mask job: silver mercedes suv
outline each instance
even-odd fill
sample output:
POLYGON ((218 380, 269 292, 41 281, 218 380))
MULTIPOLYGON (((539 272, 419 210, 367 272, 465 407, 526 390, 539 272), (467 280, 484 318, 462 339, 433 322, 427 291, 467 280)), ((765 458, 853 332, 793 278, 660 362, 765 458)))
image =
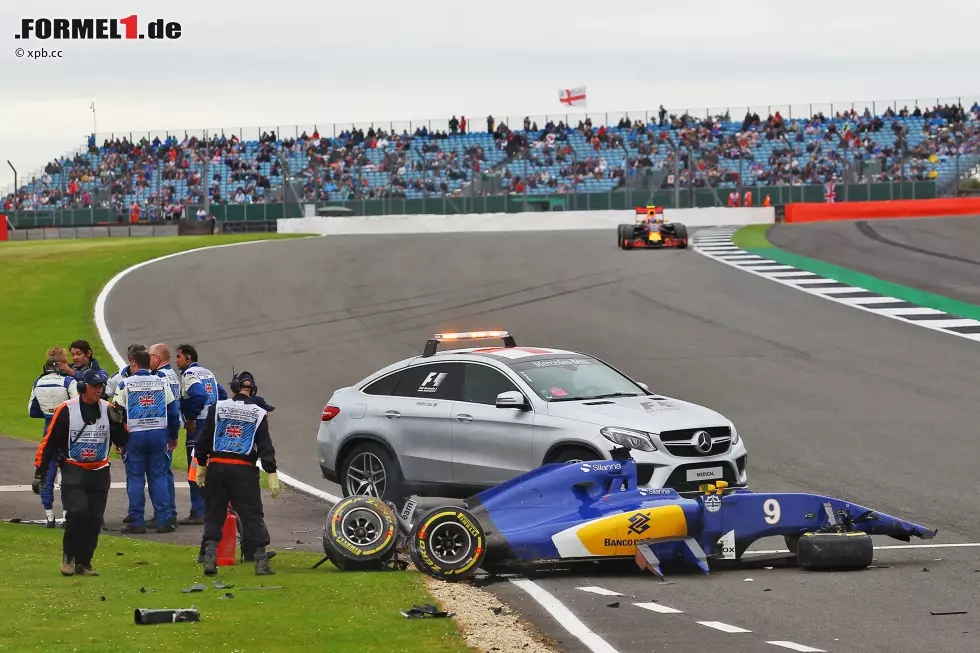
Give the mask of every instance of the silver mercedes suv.
POLYGON ((434 335, 421 354, 387 366, 354 385, 336 390, 323 410, 317 438, 320 467, 325 478, 340 485, 345 497, 362 493, 398 503, 410 495, 463 498, 503 482, 543 464, 610 459, 612 450, 628 445, 639 469, 639 486, 690 491, 707 482, 724 479, 731 486, 747 486, 747 450, 730 419, 701 406, 660 395, 597 358, 577 352, 535 347, 520 347, 506 330, 434 335), (502 338, 504 346, 437 351, 441 343, 502 338))

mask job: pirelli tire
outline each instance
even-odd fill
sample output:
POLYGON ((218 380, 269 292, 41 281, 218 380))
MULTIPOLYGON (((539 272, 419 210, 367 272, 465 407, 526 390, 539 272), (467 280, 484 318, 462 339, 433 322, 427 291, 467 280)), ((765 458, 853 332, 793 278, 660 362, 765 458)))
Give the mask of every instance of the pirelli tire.
POLYGON ((795 552, 799 565, 805 570, 857 570, 867 568, 873 560, 873 542, 871 536, 863 532, 846 532, 842 533, 804 533, 795 544, 795 552))
POLYGON ((678 246, 679 249, 684 249, 688 247, 688 232, 684 224, 674 224, 674 234, 676 238, 680 242, 678 246))
POLYGON ((397 517, 390 505, 376 497, 357 495, 344 498, 333 506, 328 513, 322 534, 324 553, 337 568, 350 571, 382 569, 387 561, 394 556, 397 542, 398 528, 397 517))
POLYGON ((468 579, 480 568, 486 553, 486 535, 480 523, 472 513, 460 507, 442 506, 430 510, 414 525, 408 539, 408 551, 416 569, 443 581, 456 582, 468 579))
POLYGON ((620 249, 626 249, 631 248, 632 238, 633 240, 633 225, 629 224, 619 224, 617 231, 617 242, 620 249), (630 242, 630 246, 626 245, 630 242))

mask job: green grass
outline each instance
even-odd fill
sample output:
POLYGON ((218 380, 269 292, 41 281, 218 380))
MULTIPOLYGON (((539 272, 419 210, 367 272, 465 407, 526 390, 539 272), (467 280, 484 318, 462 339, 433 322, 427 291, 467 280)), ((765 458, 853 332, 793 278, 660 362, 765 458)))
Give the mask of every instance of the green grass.
MULTIPOLYGON (((59 345, 67 348, 74 339, 87 339, 92 345, 95 356, 111 375, 116 369, 97 333, 94 322, 94 302, 103 286, 116 274, 131 265, 163 255, 208 245, 295 236, 291 234, 245 234, 233 235, 10 242, 0 244, 0 339, 4 349, 0 372, 0 434, 40 441, 43 422, 28 416, 27 405, 32 382, 40 373, 48 348, 59 345)), ((175 456, 185 468, 183 456, 175 456)))
POLYGON ((744 249, 755 249, 772 247, 772 244, 767 240, 766 234, 771 225, 764 224, 758 225, 751 225, 743 227, 737 230, 732 237, 733 244, 744 249))
MULTIPOLYGON (((342 573, 329 563, 311 571, 319 555, 283 551, 273 561, 277 576, 255 577, 252 566, 221 567, 218 578, 232 587, 233 599, 219 600, 226 590, 215 590, 195 562, 198 548, 102 535, 93 565, 101 574, 99 578, 62 577, 59 571, 62 531, 0 523, 0 546, 8 555, 0 591, 0 608, 6 616, 0 625, 0 650, 68 650, 81 652, 214 650, 246 652, 353 651, 364 653, 388 651, 451 652, 467 650, 452 620, 406 620, 398 611, 418 604, 435 602, 422 586, 422 575, 416 572, 342 573), (191 607, 194 603, 201 614, 201 623, 136 626, 132 618, 135 608, 167 609, 191 607), (205 592, 186 594, 179 591, 200 582, 207 586, 205 592), (284 585, 283 590, 238 591, 260 585, 284 585)), ((259 234, 249 235, 3 243, 0 249, 0 341, 6 345, 0 369, 0 433, 40 441, 40 421, 26 416, 30 385, 40 372, 47 348, 81 338, 91 342, 95 355, 111 374, 116 370, 95 330, 93 311, 95 299, 109 278, 135 263, 202 246, 289 236, 259 234)), ((174 453, 175 468, 186 468, 182 444, 174 453)))
POLYGON ((62 531, 24 525, 0 524, 0 539, 8 556, 0 591, 0 650, 74 651, 78 653, 220 651, 268 653, 310 651, 355 651, 359 653, 407 651, 438 653, 468 650, 457 634, 454 619, 406 620, 398 611, 433 601, 425 592, 418 572, 338 572, 329 562, 311 571, 320 555, 283 551, 272 561, 276 576, 255 577, 252 564, 219 568, 218 577, 206 577, 195 561, 197 549, 128 538, 101 537, 93 564, 100 577, 62 577, 59 572, 62 531), (197 623, 135 625, 134 609, 188 609, 194 604, 202 620, 197 623), (204 592, 184 593, 180 590, 199 583, 206 585, 204 592), (236 587, 221 591, 212 587, 214 578, 236 587), (283 585, 283 589, 240 591, 259 586, 283 585), (218 599, 228 591, 234 598, 218 599))

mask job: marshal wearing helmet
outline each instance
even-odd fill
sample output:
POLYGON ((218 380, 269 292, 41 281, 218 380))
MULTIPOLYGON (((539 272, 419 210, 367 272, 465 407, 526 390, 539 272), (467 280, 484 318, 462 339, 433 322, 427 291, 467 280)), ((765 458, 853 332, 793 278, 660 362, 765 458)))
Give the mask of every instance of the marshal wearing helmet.
POLYGON ((54 412, 50 425, 38 450, 39 463, 35 476, 35 484, 44 492, 49 466, 59 459, 62 464, 62 501, 66 514, 61 573, 65 575, 97 576, 91 565, 104 521, 104 514, 110 488, 110 446, 126 447, 129 441, 129 434, 124 424, 110 417, 110 403, 102 399, 106 379, 99 370, 89 369, 84 372, 79 396, 60 404, 54 412))
MULTIPOLYGON (((243 379, 237 374, 228 386, 233 396, 217 402, 206 418, 203 431, 198 434, 195 447, 195 458, 198 464, 197 484, 205 489, 204 555, 203 560, 205 575, 217 574, 217 546, 220 541, 229 503, 242 522, 243 534, 242 540, 252 548, 255 562, 255 574, 262 575, 275 573, 269 568, 270 552, 265 551, 271 540, 264 520, 259 471, 255 464, 260 458, 274 499, 280 493, 274 449, 269 432, 268 411, 243 391, 243 379)), ((248 375, 251 386, 255 386, 254 378, 248 375)))
POLYGON ((633 224, 619 224, 617 234, 617 244, 620 249, 631 249, 635 248, 654 249, 673 248, 684 249, 688 247, 688 233, 685 225, 678 223, 670 223, 664 215, 663 206, 647 206, 635 208, 635 220, 633 224))

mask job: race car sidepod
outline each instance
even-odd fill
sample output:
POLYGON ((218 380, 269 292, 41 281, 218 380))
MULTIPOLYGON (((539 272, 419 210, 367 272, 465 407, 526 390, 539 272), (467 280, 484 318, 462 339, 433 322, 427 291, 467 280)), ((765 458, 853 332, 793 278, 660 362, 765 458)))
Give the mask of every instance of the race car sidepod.
MULTIPOLYGON (((704 486, 694 498, 681 497, 674 489, 638 488, 636 464, 623 449, 618 451, 619 459, 545 465, 460 502, 419 511, 414 497, 408 501, 398 517, 399 543, 381 554, 382 559, 406 551, 417 569, 442 580, 457 581, 469 578, 479 569, 492 573, 555 563, 632 558, 642 568, 661 576, 661 562, 680 562, 709 572, 712 560, 739 561, 753 541, 772 536, 783 536, 798 565, 808 569, 866 569, 874 553, 870 535, 884 535, 908 542, 912 536, 931 540, 937 531, 840 499, 804 493, 757 493, 741 488, 728 488, 724 482, 704 486)), ((358 524, 371 524, 372 533, 384 530, 394 512, 391 505, 376 501, 357 505, 358 516, 340 516, 341 530, 324 528, 325 550, 332 532, 354 532, 357 546, 331 546, 327 556, 365 560, 355 549, 376 549, 385 537, 359 536, 358 524), (365 512, 391 513, 370 518, 365 512)), ((377 557, 370 565, 384 564, 377 557)))

